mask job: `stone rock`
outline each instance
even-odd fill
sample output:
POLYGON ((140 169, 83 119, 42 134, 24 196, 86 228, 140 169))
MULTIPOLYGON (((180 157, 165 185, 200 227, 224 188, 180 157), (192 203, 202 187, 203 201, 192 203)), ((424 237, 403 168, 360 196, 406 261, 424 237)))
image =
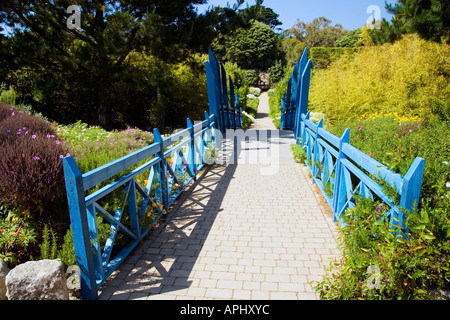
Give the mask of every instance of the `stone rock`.
POLYGON ((4 260, 0 259, 0 300, 7 300, 6 293, 7 290, 5 282, 7 274, 8 274, 10 270, 4 260))
POLYGON ((9 300, 69 300, 69 295, 67 287, 67 282, 63 263, 57 260, 40 260, 38 261, 31 261, 18 265, 10 271, 6 277, 7 296, 9 300))

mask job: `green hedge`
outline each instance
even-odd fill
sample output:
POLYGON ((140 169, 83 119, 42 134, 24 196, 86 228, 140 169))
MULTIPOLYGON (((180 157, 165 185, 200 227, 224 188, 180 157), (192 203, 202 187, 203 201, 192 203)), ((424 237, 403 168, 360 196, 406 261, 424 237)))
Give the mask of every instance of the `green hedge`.
POLYGON ((320 69, 327 68, 331 63, 339 58, 346 53, 352 54, 358 49, 351 47, 314 47, 309 49, 309 57, 312 61, 312 67, 316 69, 320 69))

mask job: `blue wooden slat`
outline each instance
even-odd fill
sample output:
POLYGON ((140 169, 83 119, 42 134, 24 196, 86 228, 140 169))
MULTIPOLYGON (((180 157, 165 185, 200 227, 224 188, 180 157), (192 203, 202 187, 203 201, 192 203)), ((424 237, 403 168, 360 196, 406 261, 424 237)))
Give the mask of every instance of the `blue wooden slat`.
POLYGON ((283 130, 286 128, 286 123, 285 125, 286 119, 286 106, 285 104, 286 94, 284 94, 281 101, 281 116, 280 125, 280 129, 283 130))
POLYGON ((339 150, 340 140, 340 139, 334 135, 322 128, 321 127, 318 131, 320 137, 321 137, 325 140, 326 140, 339 150))
POLYGON ((316 124, 310 120, 306 120, 305 123, 305 124, 307 128, 312 130, 315 133, 317 130, 317 124, 316 124))
MULTIPOLYGON (((347 170, 352 173, 372 191, 376 194, 387 204, 391 207, 395 206, 390 198, 385 195, 381 186, 380 186, 362 171, 353 164, 347 159, 342 159, 341 162, 343 166, 347 170)), ((350 194, 353 192, 351 185, 347 185, 347 193, 350 194)), ((350 175, 349 172, 346 178, 350 179, 350 175)))
POLYGON ((91 194, 86 197, 85 202, 86 200, 86 205, 90 205, 94 202, 110 193, 120 187, 126 183, 137 175, 148 169, 148 168, 158 164, 161 160, 161 157, 156 157, 148 162, 137 168, 128 174, 123 176, 119 179, 111 183, 91 194))
POLYGON ((138 216, 138 212, 136 194, 136 183, 135 178, 130 181, 130 184, 128 196, 128 212, 130 220, 131 231, 135 234, 138 239, 141 239, 139 221, 138 216))
POLYGON ((236 111, 235 98, 234 85, 231 76, 229 76, 230 97, 230 104, 232 115, 232 119, 231 124, 234 129, 238 128, 237 127, 236 122, 236 111))
POLYGON ((390 184, 396 187, 398 193, 400 193, 403 184, 403 180, 401 176, 391 171, 385 166, 367 155, 354 147, 347 143, 343 143, 342 150, 345 155, 371 174, 375 176, 379 176, 390 184))
POLYGON ((104 272, 102 266, 101 248, 98 239, 99 234, 98 233, 96 211, 94 205, 90 205, 86 207, 87 211, 88 224, 91 243, 91 247, 94 263, 95 275, 96 279, 102 279, 104 276, 104 272))
POLYGON ((196 172, 194 172, 195 166, 195 145, 194 128, 190 119, 188 117, 187 119, 187 126, 189 130, 190 134, 190 143, 188 149, 189 147, 189 155, 188 159, 187 166, 191 174, 190 175, 194 177, 194 181, 196 178, 196 172))
POLYGON ((169 200, 167 179, 166 164, 164 153, 163 142, 163 140, 160 133, 159 134, 159 130, 155 128, 153 131, 154 135, 154 141, 159 144, 160 148, 158 155, 161 159, 159 163, 159 173, 161 197, 161 201, 164 208, 166 211, 168 208, 168 204, 169 200))
POLYGON ((317 142, 334 156, 337 157, 339 156, 339 151, 337 150, 327 143, 328 142, 319 137, 317 140, 317 142))
POLYGON ((94 203, 95 210, 101 214, 103 218, 111 224, 116 226, 131 238, 133 239, 137 239, 136 235, 134 234, 126 227, 115 217, 114 217, 106 210, 98 204, 94 203))
POLYGON ((123 171, 136 164, 146 159, 154 156, 159 149, 159 147, 155 142, 154 144, 134 152, 102 166, 86 173, 82 175, 83 177, 83 181, 84 189, 87 190, 104 181, 123 171))

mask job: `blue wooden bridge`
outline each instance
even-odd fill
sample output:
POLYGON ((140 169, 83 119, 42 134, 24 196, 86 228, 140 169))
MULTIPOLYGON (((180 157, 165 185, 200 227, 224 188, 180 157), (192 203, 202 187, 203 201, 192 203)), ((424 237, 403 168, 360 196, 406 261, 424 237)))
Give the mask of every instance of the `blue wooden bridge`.
POLYGON ((263 120, 268 113, 267 93, 262 95, 256 123, 247 131, 242 130, 242 110, 231 79, 211 51, 206 64, 209 110, 203 121, 194 123, 187 118, 187 128, 165 138, 154 128, 154 144, 89 172, 81 173, 71 155, 63 159, 67 193, 76 259, 79 267, 83 299, 247 299, 317 299, 310 282, 319 281, 324 274, 324 265, 340 254, 335 241, 336 224, 346 209, 354 207, 354 194, 381 200, 390 207, 386 215, 393 226, 402 227, 404 209, 411 210, 419 197, 425 160, 417 157, 406 175, 402 177, 350 145, 350 133, 348 128, 340 138, 323 129, 323 119, 317 124, 309 120, 308 99, 311 65, 306 48, 302 59, 297 63, 282 102, 281 130, 276 130, 271 123, 263 120), (289 145, 296 142, 308 153, 304 166, 297 165, 290 155, 289 145), (380 181, 388 182, 398 193, 401 202, 397 203, 383 193, 380 181), (105 239, 100 230, 106 227, 110 232, 105 239))

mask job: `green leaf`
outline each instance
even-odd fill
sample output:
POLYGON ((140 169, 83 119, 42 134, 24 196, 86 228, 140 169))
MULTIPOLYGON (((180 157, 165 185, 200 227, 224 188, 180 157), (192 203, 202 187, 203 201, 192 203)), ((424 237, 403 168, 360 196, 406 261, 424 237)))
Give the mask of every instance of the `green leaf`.
POLYGON ((421 213, 421 221, 426 224, 427 223, 429 222, 429 218, 428 214, 424 209, 421 213))
POLYGON ((425 239, 430 240, 434 240, 436 237, 431 233, 427 234, 425 234, 424 237, 425 239))
POLYGON ((424 230, 425 229, 425 225, 423 224, 418 226, 417 226, 412 229, 416 230, 424 230))

